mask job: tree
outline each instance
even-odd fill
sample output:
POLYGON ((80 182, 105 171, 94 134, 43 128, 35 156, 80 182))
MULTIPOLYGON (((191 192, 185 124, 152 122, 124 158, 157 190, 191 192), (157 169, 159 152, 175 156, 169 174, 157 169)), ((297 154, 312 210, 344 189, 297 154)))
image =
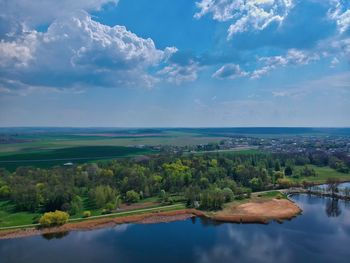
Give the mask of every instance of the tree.
POLYGON ((160 201, 163 203, 167 202, 168 200, 168 196, 165 190, 163 188, 160 192, 159 197, 160 197, 160 201))
POLYGON ((333 196, 338 192, 338 187, 340 183, 340 180, 336 178, 328 178, 326 182, 328 191, 330 191, 333 196))
POLYGON ((43 215, 40 219, 39 221, 40 225, 45 226, 43 227, 59 226, 64 224, 68 221, 69 217, 68 213, 61 211, 57 210, 54 212, 48 212, 43 215))
POLYGON ((262 190, 262 182, 260 178, 256 178, 256 177, 252 179, 249 182, 251 187, 253 191, 257 191, 262 190))
POLYGON ((279 161, 278 159, 275 163, 275 168, 274 166, 275 171, 280 171, 281 170, 281 166, 279 161))
POLYGON ((204 191, 201 195, 200 206, 202 209, 209 210, 216 210, 221 209, 225 201, 224 195, 220 189, 216 189, 212 190, 208 190, 204 191))
POLYGON ((225 202, 230 202, 232 201, 234 197, 234 193, 233 192, 230 188, 227 187, 223 189, 222 192, 224 196, 225 202))
POLYGON ((92 191, 91 195, 95 203, 97 208, 103 208, 108 203, 115 203, 117 199, 118 194, 117 194, 116 190, 115 190, 109 186, 97 186, 93 192, 92 191))
POLYGON ((200 188, 197 186, 189 186, 191 187, 187 188, 185 192, 186 204, 187 207, 196 207, 200 199, 200 188))
POLYGON ((308 167, 310 166, 305 165, 301 171, 300 174, 301 176, 306 177, 316 176, 316 171, 312 168, 308 167))
POLYGON ((140 197, 138 193, 133 190, 131 190, 126 193, 125 201, 128 203, 135 203, 139 201, 140 199, 140 197))
POLYGON ((287 176, 291 176, 293 174, 293 170, 291 166, 287 165, 284 171, 285 175, 287 176))
POLYGON ((10 193, 10 189, 9 186, 5 185, 3 186, 1 186, 0 189, 0 199, 5 199, 9 197, 11 192, 10 193))
POLYGON ((288 188, 292 186, 293 186, 293 184, 292 180, 291 180, 287 178, 281 178, 277 180, 277 184, 278 183, 280 187, 284 188, 288 188))
POLYGON ((81 197, 76 195, 71 202, 70 205, 69 213, 72 215, 74 215, 82 211, 83 209, 83 202, 81 197))

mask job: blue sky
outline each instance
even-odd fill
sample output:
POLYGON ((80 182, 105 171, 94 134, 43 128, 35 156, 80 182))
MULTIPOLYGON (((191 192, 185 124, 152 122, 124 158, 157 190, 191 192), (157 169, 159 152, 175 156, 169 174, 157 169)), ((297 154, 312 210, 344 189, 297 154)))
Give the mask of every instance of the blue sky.
POLYGON ((292 126, 350 126, 350 1, 344 0, 120 0, 65 0, 59 1, 45 0, 38 2, 19 0, 0 0, 0 126, 98 126, 133 127, 292 126))

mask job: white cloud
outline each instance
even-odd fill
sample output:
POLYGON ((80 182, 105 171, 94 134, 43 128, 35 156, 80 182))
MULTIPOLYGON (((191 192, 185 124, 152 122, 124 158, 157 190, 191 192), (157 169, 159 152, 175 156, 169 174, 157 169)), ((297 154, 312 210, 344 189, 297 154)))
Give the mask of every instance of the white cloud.
POLYGON ((226 21, 232 21, 232 22, 228 30, 228 37, 230 38, 235 34, 251 30, 255 30, 259 31, 264 29, 273 23, 281 24, 285 19, 294 5, 294 0, 203 0, 195 4, 201 10, 193 16, 198 19, 207 14, 211 14, 213 19, 221 22, 226 21))
POLYGON ((163 68, 162 70, 158 71, 158 75, 163 76, 168 82, 173 83, 179 85, 185 82, 190 82, 195 81, 198 77, 198 72, 200 69, 199 64, 193 61, 190 61, 188 64, 184 65, 176 64, 172 64, 163 68))
POLYGON ((249 77, 252 79, 256 79, 260 78, 275 69, 279 67, 293 66, 306 65, 312 62, 320 59, 320 56, 316 53, 294 49, 289 49, 285 55, 272 56, 268 57, 261 57, 257 59, 256 69, 250 72, 242 70, 240 66, 235 64, 227 64, 218 69, 213 75, 213 77, 221 79, 233 79, 239 77, 249 77))
POLYGON ((17 67, 21 67, 27 66, 29 61, 33 59, 32 52, 35 47, 34 47, 36 40, 36 32, 27 32, 24 36, 20 38, 15 41, 8 41, 0 40, 0 67, 6 67, 10 65, 17 67))
POLYGON ((350 27, 350 2, 342 0, 329 0, 332 5, 328 12, 328 18, 335 21, 337 25, 339 33, 341 34, 348 30, 350 27))
POLYGON ((29 26, 35 26, 43 24, 50 24, 54 20, 70 13, 82 10, 90 11, 99 10, 102 6, 106 4, 111 3, 116 5, 118 2, 118 0, 49 0, 31 0, 0 0, 0 16, 8 20, 14 20, 22 22, 29 26))
POLYGON ((266 57, 262 57, 258 59, 263 65, 262 67, 253 71, 250 75, 251 78, 255 79, 259 78, 264 75, 265 75, 274 69, 278 67, 284 67, 292 65, 306 65, 313 61, 316 61, 320 59, 320 57, 317 53, 313 53, 305 51, 295 49, 291 49, 287 51, 286 55, 282 56, 281 55, 277 56, 266 57))
POLYGON ((336 64, 337 66, 340 62, 338 58, 336 57, 334 57, 331 62, 330 68, 331 67, 332 68, 336 67, 336 64))
POLYGON ((71 87, 82 86, 110 86, 115 87, 131 85, 131 86, 140 85, 147 87, 152 86, 159 80, 149 74, 149 69, 156 67, 165 62, 178 49, 171 47, 163 50, 157 49, 152 39, 144 39, 127 30, 124 26, 118 26, 111 27, 92 20, 86 12, 80 11, 71 16, 61 18, 54 21, 49 27, 47 32, 41 33, 34 30, 24 32, 13 41, 1 40, 0 45, 0 70, 10 79, 17 79, 28 85, 57 86, 71 87))
POLYGON ((226 64, 216 71, 213 75, 213 77, 221 79, 232 79, 247 76, 248 74, 248 73, 242 70, 239 65, 233 64, 226 64))

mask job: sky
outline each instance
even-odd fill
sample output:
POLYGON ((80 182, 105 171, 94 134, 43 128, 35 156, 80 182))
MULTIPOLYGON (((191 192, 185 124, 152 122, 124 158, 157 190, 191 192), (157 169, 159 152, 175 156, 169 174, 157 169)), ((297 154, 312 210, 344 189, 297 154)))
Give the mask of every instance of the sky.
POLYGON ((118 0, 43 0, 39 1, 17 0, 0 0, 0 126, 138 127, 232 127, 277 126, 350 127, 350 0, 118 0))

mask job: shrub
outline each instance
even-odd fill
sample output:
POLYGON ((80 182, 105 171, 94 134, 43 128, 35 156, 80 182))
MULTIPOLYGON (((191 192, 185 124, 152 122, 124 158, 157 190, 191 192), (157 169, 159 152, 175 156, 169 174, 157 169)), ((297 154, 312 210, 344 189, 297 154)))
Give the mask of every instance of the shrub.
POLYGON ((39 223, 43 226, 45 227, 58 226, 65 224, 68 220, 69 218, 69 214, 65 212, 57 210, 54 212, 48 212, 46 213, 40 218, 39 223))
POLYGON ((292 186, 293 186, 293 182, 289 179, 285 178, 281 178, 277 180, 277 182, 280 186, 280 187, 284 188, 288 188, 292 186))
POLYGON ((276 199, 284 199, 284 195, 280 193, 279 193, 276 195, 276 199))
POLYGON ((110 202, 106 204, 105 209, 109 212, 111 212, 115 209, 116 205, 110 202))
POLYGON ((125 199, 127 203, 135 203, 139 201, 140 199, 140 197, 138 193, 133 190, 126 192, 126 197, 125 199))
POLYGON ((0 188, 0 198, 8 198, 10 195, 10 188, 6 185, 2 186, 0 188))
POLYGON ((83 217, 86 218, 90 217, 91 216, 91 212, 89 211, 84 211, 83 213, 83 217))

